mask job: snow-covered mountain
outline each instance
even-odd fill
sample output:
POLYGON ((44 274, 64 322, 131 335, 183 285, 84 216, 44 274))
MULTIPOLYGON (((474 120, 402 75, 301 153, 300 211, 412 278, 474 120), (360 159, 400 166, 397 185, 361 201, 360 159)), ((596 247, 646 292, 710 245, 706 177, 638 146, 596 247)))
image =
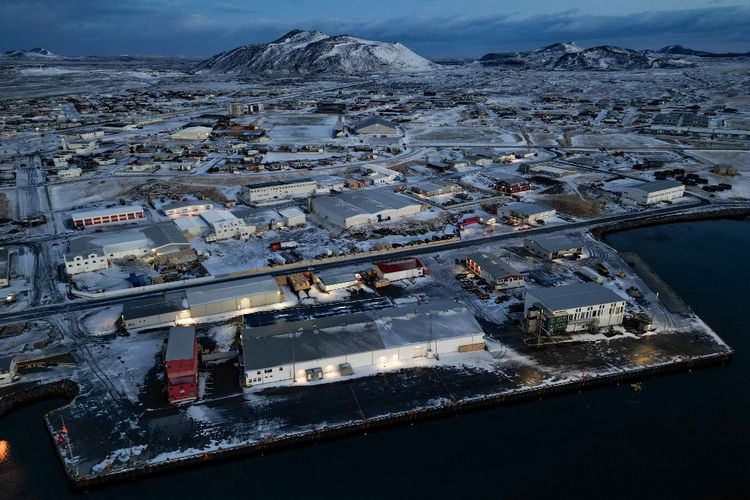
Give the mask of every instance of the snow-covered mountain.
POLYGON ((326 72, 344 74, 416 72, 432 70, 438 66, 413 52, 402 44, 366 40, 347 35, 330 36, 317 31, 293 30, 277 40, 267 44, 256 44, 239 47, 216 55, 200 63, 195 69, 198 73, 203 71, 244 75, 257 74, 310 74, 326 72))
POLYGON ((640 51, 607 45, 598 46, 585 49, 574 43, 557 43, 538 49, 524 52, 504 53, 492 53, 484 56, 478 61, 484 66, 502 66, 526 69, 587 70, 611 70, 644 69, 672 67, 684 67, 685 63, 674 59, 667 55, 646 51, 640 51))
POLYGON ((31 49, 9 50, 0 55, 0 57, 23 59, 27 58, 34 59, 57 59, 62 57, 46 49, 36 47, 31 49))
POLYGON ((662 48, 657 51, 658 53, 674 55, 682 55, 702 57, 746 57, 750 56, 750 52, 742 53, 716 53, 691 49, 680 45, 671 45, 662 48))
POLYGON ((503 66, 523 68, 539 68, 552 67, 563 55, 579 52, 585 50, 572 41, 568 43, 557 43, 550 45, 531 51, 500 53, 490 53, 485 55, 478 60, 483 66, 503 66))

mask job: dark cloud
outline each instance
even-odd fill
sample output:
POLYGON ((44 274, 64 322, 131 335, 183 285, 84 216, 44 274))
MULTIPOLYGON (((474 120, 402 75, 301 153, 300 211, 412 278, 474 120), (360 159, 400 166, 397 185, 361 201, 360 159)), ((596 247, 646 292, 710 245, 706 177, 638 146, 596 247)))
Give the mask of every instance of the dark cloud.
POLYGON ((584 46, 607 43, 639 48, 654 48, 675 43, 707 50, 750 50, 750 6, 720 6, 698 9, 645 12, 631 15, 593 16, 574 10, 523 18, 518 13, 480 17, 429 16, 420 18, 398 17, 369 20, 323 18, 295 20, 294 8, 284 16, 284 20, 263 18, 265 12, 254 4, 238 5, 229 0, 205 6, 204 2, 132 0, 125 3, 111 1, 93 2, 82 0, 32 0, 17 3, 0 3, 0 18, 4 21, 0 36, 0 47, 6 49, 35 46, 42 46, 64 54, 162 54, 207 55, 239 45, 272 40, 292 28, 318 29, 333 34, 347 33, 368 38, 401 42, 427 56, 478 56, 491 51, 524 50, 559 41, 576 41, 584 46))

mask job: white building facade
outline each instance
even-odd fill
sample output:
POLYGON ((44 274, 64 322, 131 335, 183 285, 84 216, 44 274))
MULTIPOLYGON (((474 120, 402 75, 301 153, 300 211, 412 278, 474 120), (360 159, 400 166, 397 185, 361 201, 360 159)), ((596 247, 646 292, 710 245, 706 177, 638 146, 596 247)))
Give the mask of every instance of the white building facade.
POLYGON ((651 182, 626 187, 623 192, 623 197, 642 205, 651 205, 665 201, 669 201, 680 198, 684 196, 685 186, 681 182, 674 180, 659 180, 651 182))

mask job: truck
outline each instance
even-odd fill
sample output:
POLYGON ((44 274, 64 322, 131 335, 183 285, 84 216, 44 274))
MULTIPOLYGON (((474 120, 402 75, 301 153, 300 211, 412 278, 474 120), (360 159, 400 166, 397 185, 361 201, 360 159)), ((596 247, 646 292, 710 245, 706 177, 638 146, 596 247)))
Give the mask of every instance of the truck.
POLYGON ((589 267, 581 267, 577 272, 578 275, 586 281, 601 284, 604 282, 604 278, 600 274, 589 267))
POLYGON ((608 268, 601 263, 598 263, 596 267, 596 271, 602 276, 606 277, 609 276, 610 272, 608 268))
POLYGON ((292 249, 298 247, 298 243, 293 241, 287 241, 283 242, 274 242, 269 245, 270 250, 277 251, 283 249, 292 249))

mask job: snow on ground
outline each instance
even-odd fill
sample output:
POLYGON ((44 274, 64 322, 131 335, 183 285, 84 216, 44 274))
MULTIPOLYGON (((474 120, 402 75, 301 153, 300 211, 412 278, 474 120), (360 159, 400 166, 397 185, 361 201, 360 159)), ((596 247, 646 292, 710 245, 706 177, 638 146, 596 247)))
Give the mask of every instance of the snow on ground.
POLYGON ((209 327, 208 336, 212 338, 216 343, 217 348, 221 351, 226 351, 231 348, 236 338, 237 328, 234 324, 220 324, 209 327))
POLYGON ((83 330, 94 336, 109 334, 114 332, 116 327, 115 322, 121 317, 123 305, 116 305, 99 309, 81 316, 81 326, 83 330))

